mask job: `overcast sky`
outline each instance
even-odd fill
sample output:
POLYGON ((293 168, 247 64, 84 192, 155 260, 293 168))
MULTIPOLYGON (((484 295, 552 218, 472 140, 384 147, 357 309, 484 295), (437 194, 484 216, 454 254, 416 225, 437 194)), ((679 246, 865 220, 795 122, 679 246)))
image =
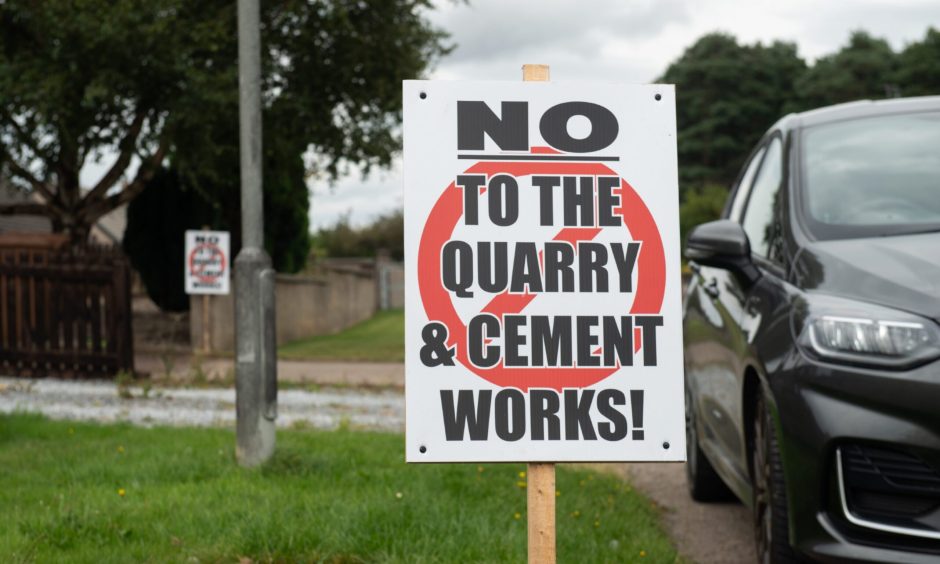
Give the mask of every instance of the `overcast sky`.
MULTIPOLYGON (((467 4, 444 1, 428 17, 451 34, 457 49, 438 63, 430 78, 452 80, 520 80, 522 63, 549 64, 553 81, 596 80, 635 83, 650 83, 698 37, 712 31, 726 31, 746 43, 782 40, 796 42, 801 56, 809 60, 834 52, 846 43, 851 30, 862 29, 888 40, 896 50, 923 38, 929 24, 940 29, 940 3, 936 0, 788 0, 784 1, 750 0, 472 0, 467 4)), ((347 213, 355 225, 402 206, 400 164, 387 172, 375 172, 365 180, 355 172, 331 187, 324 182, 312 182, 311 221, 312 229, 330 225, 347 213)))

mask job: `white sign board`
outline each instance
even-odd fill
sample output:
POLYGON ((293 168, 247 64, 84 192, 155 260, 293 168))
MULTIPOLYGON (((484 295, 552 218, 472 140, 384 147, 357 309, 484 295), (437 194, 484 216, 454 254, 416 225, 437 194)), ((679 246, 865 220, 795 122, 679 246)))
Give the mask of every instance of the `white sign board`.
POLYGON ((228 232, 201 230, 187 230, 185 244, 185 291, 189 294, 228 294, 230 285, 230 237, 228 232))
POLYGON ((410 462, 509 461, 677 461, 685 459, 683 369, 675 103, 673 86, 563 83, 405 81, 404 88, 404 180, 406 281, 406 460, 410 462))

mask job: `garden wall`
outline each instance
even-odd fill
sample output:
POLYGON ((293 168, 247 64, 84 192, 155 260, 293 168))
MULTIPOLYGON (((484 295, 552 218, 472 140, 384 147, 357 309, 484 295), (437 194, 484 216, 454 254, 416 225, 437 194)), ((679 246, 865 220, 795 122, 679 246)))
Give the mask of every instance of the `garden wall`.
MULTIPOLYGON (((314 275, 276 275, 276 288, 277 341, 279 345, 292 341, 312 336, 335 333, 373 316, 379 307, 375 274, 361 270, 341 268, 321 269, 314 275)), ((234 316, 233 294, 222 296, 208 296, 208 305, 209 350, 213 352, 230 352, 234 350, 234 316)), ((190 330, 191 342, 194 350, 204 350, 204 296, 190 296, 190 330)))

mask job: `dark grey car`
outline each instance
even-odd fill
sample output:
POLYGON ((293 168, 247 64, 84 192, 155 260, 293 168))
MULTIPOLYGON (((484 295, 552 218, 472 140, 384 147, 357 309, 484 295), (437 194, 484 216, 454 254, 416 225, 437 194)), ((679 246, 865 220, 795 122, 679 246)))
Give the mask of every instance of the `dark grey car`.
POLYGON ((773 126, 751 154, 731 194, 721 220, 699 226, 690 234, 686 250, 693 273, 686 298, 684 319, 690 492, 699 501, 720 498, 728 489, 753 509, 759 558, 766 562, 788 562, 803 559, 876 562, 940 562, 940 249, 940 96, 841 105, 788 116, 773 126))

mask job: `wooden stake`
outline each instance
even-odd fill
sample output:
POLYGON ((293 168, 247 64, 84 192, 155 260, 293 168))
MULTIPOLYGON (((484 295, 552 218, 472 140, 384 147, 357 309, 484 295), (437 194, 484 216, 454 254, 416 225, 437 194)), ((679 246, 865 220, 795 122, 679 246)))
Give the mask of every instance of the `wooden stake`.
MULTIPOLYGON (((555 475, 555 463, 528 463, 527 468, 527 508, 528 530, 528 564, 556 564, 555 475)), ((550 81, 549 65, 527 64, 522 67, 524 81, 550 81)))
MULTIPOLYGON (((203 353, 209 353, 211 348, 210 321, 210 313, 209 309, 210 305, 210 296, 207 294, 203 294, 202 307, 202 319, 203 353)), ((208 231, 209 227, 207 226, 203 226, 203 231, 208 231)))
POLYGON ((523 81, 550 81, 550 73, 548 65, 527 64, 522 66, 523 74, 523 81))
POLYGON ((528 524, 528 564, 555 564, 556 560, 555 494, 555 463, 528 463, 527 468, 527 502, 528 524))
POLYGON ((203 350, 204 353, 209 353, 211 348, 210 324, 210 314, 209 310, 210 304, 210 296, 207 294, 203 294, 202 306, 203 350))

